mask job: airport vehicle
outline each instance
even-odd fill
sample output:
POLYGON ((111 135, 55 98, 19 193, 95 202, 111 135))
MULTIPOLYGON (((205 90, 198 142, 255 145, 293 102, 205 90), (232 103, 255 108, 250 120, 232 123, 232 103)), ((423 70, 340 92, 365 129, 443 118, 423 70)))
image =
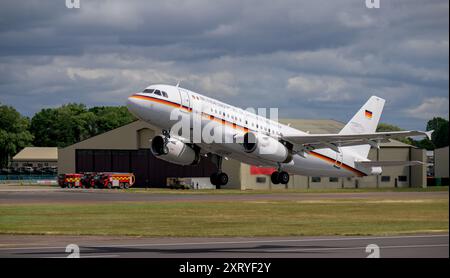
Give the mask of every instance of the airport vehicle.
POLYGON ((382 167, 420 165, 420 161, 369 161, 368 156, 371 147, 378 148, 381 142, 387 142, 391 139, 415 136, 431 136, 431 132, 413 131, 375 132, 386 100, 372 95, 338 134, 311 134, 291 127, 194 92, 177 86, 163 85, 153 85, 128 97, 127 106, 130 112, 140 119, 162 130, 160 134, 156 135, 151 141, 150 150, 157 158, 180 165, 193 165, 198 164, 202 156, 209 156, 219 170, 210 177, 211 183, 218 188, 228 183, 228 175, 222 171, 222 158, 231 158, 252 165, 277 168, 270 177, 273 184, 287 184, 289 180, 289 173, 310 176, 348 177, 355 176, 378 175, 382 173, 382 167), (199 141, 198 132, 201 136, 199 141))
POLYGON ((134 184, 135 180, 135 178, 134 174, 130 173, 97 173, 92 179, 91 184, 96 188, 117 188, 126 189, 130 187, 134 184))
POLYGON ((217 188, 211 184, 209 178, 201 177, 186 177, 182 178, 176 177, 168 177, 166 180, 166 184, 168 188, 173 189, 212 189, 217 188))
POLYGON ((83 174, 81 178, 81 183, 84 188, 89 188, 94 187, 94 176, 97 174, 92 172, 83 173, 83 174))
POLYGON ((62 174, 58 175, 58 183, 61 188, 71 188, 80 187, 82 186, 81 182, 82 174, 74 173, 69 173, 67 174, 62 174))

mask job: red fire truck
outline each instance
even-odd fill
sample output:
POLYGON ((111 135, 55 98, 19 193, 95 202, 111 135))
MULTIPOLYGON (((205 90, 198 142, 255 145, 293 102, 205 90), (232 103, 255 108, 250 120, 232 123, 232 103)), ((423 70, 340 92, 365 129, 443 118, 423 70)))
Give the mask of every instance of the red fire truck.
POLYGON ((73 173, 69 173, 67 174, 62 174, 58 176, 58 183, 61 188, 65 188, 66 187, 71 188, 80 187, 82 186, 81 182, 82 174, 73 173))
POLYGON ((134 184, 135 180, 135 178, 134 174, 130 173, 97 173, 94 177, 93 179, 93 183, 94 187, 99 188, 117 188, 126 189, 130 187, 134 184))

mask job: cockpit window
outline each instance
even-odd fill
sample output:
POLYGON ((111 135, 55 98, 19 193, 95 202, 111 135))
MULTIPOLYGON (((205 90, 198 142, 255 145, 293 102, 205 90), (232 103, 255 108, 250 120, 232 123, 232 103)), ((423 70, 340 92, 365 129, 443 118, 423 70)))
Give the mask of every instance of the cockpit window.
POLYGON ((153 93, 154 89, 146 89, 142 92, 144 93, 148 93, 149 94, 153 93))
POLYGON ((164 91, 162 91, 162 95, 167 98, 168 98, 168 94, 164 91))
POLYGON ((161 92, 159 90, 155 90, 154 93, 155 94, 161 96, 161 92))

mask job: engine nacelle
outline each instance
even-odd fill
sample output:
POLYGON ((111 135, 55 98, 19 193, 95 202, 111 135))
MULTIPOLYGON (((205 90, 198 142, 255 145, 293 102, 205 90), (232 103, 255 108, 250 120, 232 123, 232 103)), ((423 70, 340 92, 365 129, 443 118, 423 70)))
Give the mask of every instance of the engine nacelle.
POLYGON ((292 159, 292 154, 290 150, 276 139, 272 137, 262 134, 256 134, 249 132, 244 135, 244 143, 242 144, 245 152, 253 154, 259 158, 281 163, 289 163, 292 159))
POLYGON ((195 150, 190 146, 177 139, 173 138, 168 138, 168 142, 166 146, 165 141, 165 137, 162 135, 157 135, 152 139, 151 146, 151 152, 158 158, 175 164, 182 165, 195 165, 199 163, 200 159, 199 152, 195 150))

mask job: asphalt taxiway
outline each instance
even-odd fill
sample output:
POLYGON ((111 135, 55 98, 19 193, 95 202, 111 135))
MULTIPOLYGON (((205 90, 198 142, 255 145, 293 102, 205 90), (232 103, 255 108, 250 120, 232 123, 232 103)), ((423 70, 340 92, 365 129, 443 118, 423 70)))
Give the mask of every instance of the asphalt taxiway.
POLYGON ((433 235, 408 235, 376 237, 283 237, 245 238, 150 238, 79 236, 37 236, 15 235, 0 235, 0 257, 19 258, 64 258, 71 254, 65 248, 70 244, 76 244, 79 248, 81 258, 124 258, 128 257, 163 258, 300 258, 364 258, 378 253, 380 258, 392 258, 396 257, 407 258, 449 258, 449 234, 435 234, 433 235))
POLYGON ((449 191, 433 192, 357 192, 327 193, 300 193, 296 192, 282 193, 275 193, 225 194, 206 193, 198 194, 194 194, 183 192, 182 194, 166 193, 159 193, 155 194, 150 191, 146 192, 130 192, 113 189, 62 189, 57 187, 25 186, 0 186, 0 203, 5 204, 49 203, 86 203, 119 202, 184 201, 257 201, 265 200, 280 201, 286 200, 301 201, 331 199, 375 199, 396 200, 420 198, 421 199, 449 199, 449 191))

